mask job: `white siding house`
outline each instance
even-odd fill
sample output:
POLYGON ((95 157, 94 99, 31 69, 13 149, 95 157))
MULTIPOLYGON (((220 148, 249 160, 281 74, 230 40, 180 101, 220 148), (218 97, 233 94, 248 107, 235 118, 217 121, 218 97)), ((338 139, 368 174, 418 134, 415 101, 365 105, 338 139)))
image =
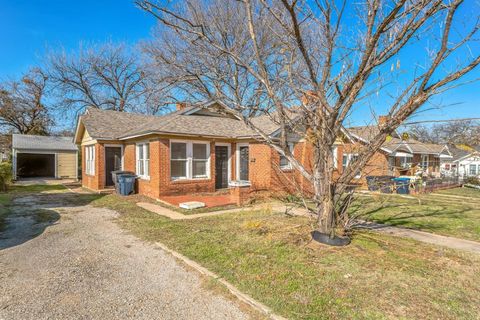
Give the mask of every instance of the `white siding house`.
POLYGON ((473 153, 468 155, 455 161, 457 165, 458 175, 462 177, 480 177, 480 154, 479 152, 475 152, 473 153))

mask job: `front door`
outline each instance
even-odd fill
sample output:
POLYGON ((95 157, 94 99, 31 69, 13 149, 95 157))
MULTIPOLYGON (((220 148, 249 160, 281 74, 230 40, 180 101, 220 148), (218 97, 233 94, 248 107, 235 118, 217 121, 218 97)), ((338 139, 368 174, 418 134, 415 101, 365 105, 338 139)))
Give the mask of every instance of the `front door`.
POLYGON ((249 147, 247 146, 241 146, 239 147, 240 159, 240 171, 239 169, 240 180, 249 181, 249 147))
POLYGON ((215 149, 215 183, 216 189, 222 189, 228 187, 228 160, 229 156, 228 153, 228 146, 216 146, 215 149))
POLYGON ((114 184, 113 182, 111 173, 112 171, 121 170, 121 147, 105 147, 105 168, 106 186, 113 186, 114 184))

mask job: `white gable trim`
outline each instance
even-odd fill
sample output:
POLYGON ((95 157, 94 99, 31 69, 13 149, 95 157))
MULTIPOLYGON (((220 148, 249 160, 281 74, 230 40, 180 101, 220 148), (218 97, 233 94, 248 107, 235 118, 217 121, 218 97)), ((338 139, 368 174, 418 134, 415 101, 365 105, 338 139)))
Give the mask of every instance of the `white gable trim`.
MULTIPOLYGON (((358 140, 364 143, 368 144, 370 142, 357 135, 353 133, 349 133, 351 137, 353 137, 358 140)), ((387 148, 383 147, 379 148, 383 151, 384 151, 390 154, 394 152, 394 150, 391 150, 387 148)))

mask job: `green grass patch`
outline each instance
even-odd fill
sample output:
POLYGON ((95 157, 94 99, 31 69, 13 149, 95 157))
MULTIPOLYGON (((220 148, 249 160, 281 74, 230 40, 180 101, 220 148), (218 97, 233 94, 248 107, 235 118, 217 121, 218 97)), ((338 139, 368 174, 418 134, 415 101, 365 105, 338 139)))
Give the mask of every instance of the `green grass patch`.
POLYGON ((466 201, 432 194, 419 196, 412 199, 408 199, 397 196, 388 196, 378 195, 367 197, 361 197, 355 201, 350 209, 351 215, 358 215, 360 219, 373 220, 377 222, 400 227, 412 228, 434 233, 477 241, 480 241, 480 200, 476 200, 466 201))
POLYGON ((0 205, 6 206, 7 205, 10 203, 10 195, 6 193, 0 193, 0 205))
POLYGON ((355 232, 352 244, 342 248, 327 247, 310 242, 309 233, 314 222, 305 217, 292 217, 263 210, 181 221, 170 220, 137 207, 133 198, 121 198, 115 195, 109 195, 92 202, 97 206, 107 207, 121 213, 119 223, 134 234, 149 241, 159 241, 200 263, 285 317, 295 319, 378 319, 393 318, 466 319, 475 318, 480 312, 480 256, 444 249, 405 239, 367 232, 355 232))
POLYGON ((8 193, 16 194, 19 193, 33 193, 48 192, 61 191, 65 191, 68 189, 63 185, 58 184, 52 185, 38 185, 34 184, 36 185, 12 185, 8 187, 8 193))
POLYGON ((37 224, 46 223, 50 223, 59 220, 60 216, 57 212, 50 210, 41 209, 34 212, 34 217, 35 221, 37 224))
POLYGON ((476 198, 480 199, 480 191, 479 189, 464 187, 462 188, 458 188, 442 190, 438 191, 437 193, 449 195, 453 195, 460 196, 476 198))
POLYGON ((5 219, 6 217, 10 212, 8 208, 9 204, 10 204, 11 198, 10 194, 4 193, 0 193, 0 231, 2 231, 4 229, 5 225, 5 219))

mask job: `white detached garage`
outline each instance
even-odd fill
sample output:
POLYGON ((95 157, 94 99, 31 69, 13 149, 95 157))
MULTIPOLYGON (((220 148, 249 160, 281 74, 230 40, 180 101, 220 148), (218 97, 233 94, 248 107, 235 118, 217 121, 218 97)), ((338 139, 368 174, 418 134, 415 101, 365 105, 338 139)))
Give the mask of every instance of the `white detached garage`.
POLYGON ((12 153, 13 171, 14 179, 23 178, 58 178, 78 179, 78 148, 73 142, 73 137, 63 137, 43 136, 12 134, 12 153))

